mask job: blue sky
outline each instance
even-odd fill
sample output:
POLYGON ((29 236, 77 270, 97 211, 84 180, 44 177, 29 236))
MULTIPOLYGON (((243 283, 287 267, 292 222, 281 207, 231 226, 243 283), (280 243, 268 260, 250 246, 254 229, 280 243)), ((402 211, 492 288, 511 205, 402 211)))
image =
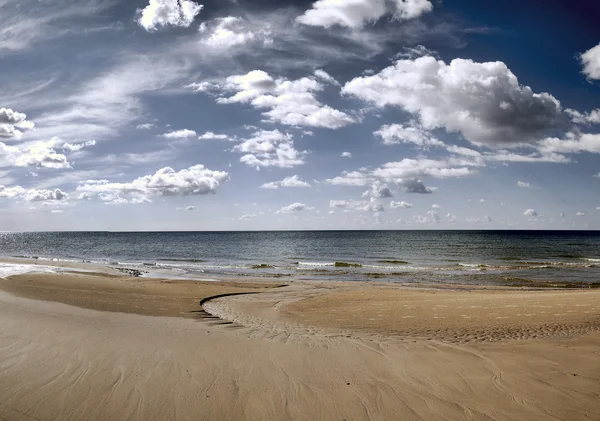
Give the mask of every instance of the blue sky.
POLYGON ((244 230, 267 229, 600 229, 600 6, 590 1, 505 1, 501 2, 416 0, 221 1, 153 0, 0 0, 0 197, 0 230, 244 230))

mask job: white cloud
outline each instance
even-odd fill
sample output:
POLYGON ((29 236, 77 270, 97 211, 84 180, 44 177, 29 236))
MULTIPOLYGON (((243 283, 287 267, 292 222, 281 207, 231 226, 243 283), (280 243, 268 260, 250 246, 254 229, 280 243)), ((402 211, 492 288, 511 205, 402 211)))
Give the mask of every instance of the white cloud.
POLYGON ((423 177, 448 178, 463 177, 473 175, 475 172, 470 168, 473 164, 466 161, 449 159, 435 160, 422 158, 420 159, 404 159, 401 161, 387 163, 372 172, 374 176, 386 180, 395 181, 407 178, 423 177))
POLYGON ((413 60, 399 60, 393 65, 374 75, 358 77, 345 84, 342 94, 351 95, 380 107, 397 106, 417 117, 424 129, 444 128, 449 132, 459 132, 472 144, 496 147, 500 145, 515 146, 533 142, 543 138, 545 133, 559 125, 564 119, 559 101, 547 93, 536 94, 529 87, 520 85, 515 75, 501 62, 476 63, 470 60, 456 59, 449 64, 426 55, 413 60))
POLYGON ((226 16, 228 17, 217 18, 207 22, 203 22, 199 28, 199 32, 202 34, 201 43, 211 48, 222 50, 244 45, 251 42, 260 42, 264 44, 269 44, 273 41, 271 37, 271 31, 269 25, 264 23, 260 26, 255 28, 247 21, 238 17, 226 16))
POLYGON ((540 142, 538 149, 542 153, 547 155, 565 153, 580 153, 584 152, 595 153, 600 153, 600 134, 589 134, 585 133, 579 134, 571 133, 567 133, 566 139, 551 138, 547 138, 540 142))
POLYGON ((26 114, 17 112, 8 108, 0 108, 0 137, 12 138, 13 137, 21 137, 24 131, 34 128, 34 123, 27 120, 26 114))
POLYGON ((437 212, 433 210, 431 210, 427 212, 427 213, 431 219, 433 221, 431 222, 439 223, 441 222, 441 218, 437 212))
POLYGON ((143 124, 138 124, 136 127, 137 130, 149 130, 154 127, 155 127, 155 125, 151 123, 141 123, 143 124))
POLYGON ((335 78, 325 71, 321 69, 318 69, 313 72, 315 76, 323 81, 332 85, 339 86, 340 84, 335 78))
POLYGON ((412 204, 402 201, 398 202, 394 201, 391 201, 390 204, 390 208, 392 209, 396 209, 403 208, 406 209, 411 208, 414 206, 412 204))
POLYGON ((480 199, 479 202, 480 203, 486 203, 488 202, 484 199, 480 199))
POLYGON ((371 186, 370 189, 363 193, 363 197, 382 198, 388 198, 393 196, 393 195, 387 184, 383 183, 379 181, 375 181, 371 186))
POLYGON ((532 185, 530 183, 526 182, 518 181, 517 185, 521 188, 532 188, 532 185))
POLYGON ((189 27, 200 12, 203 6, 191 1, 185 0, 149 0, 149 4, 143 9, 138 9, 137 23, 148 31, 153 31, 166 26, 185 27, 189 27))
POLYGON ((390 15, 395 20, 404 20, 417 18, 423 14, 431 11, 434 7, 429 0, 342 0, 317 0, 304 14, 297 18, 297 21, 305 25, 325 27, 340 26, 358 29, 375 22, 386 15, 390 15))
POLYGON ((216 134, 211 131, 208 131, 198 137, 198 139, 203 140, 228 140, 229 138, 227 135, 223 134, 216 134))
POLYGON ((389 145, 404 143, 410 143, 422 148, 425 148, 429 146, 444 146, 444 143, 435 138, 430 132, 414 123, 408 126, 404 126, 401 124, 383 125, 378 131, 374 132, 374 135, 381 137, 384 144, 389 145))
POLYGON ((219 186, 229 180, 228 172, 214 171, 206 168, 202 165, 197 165, 177 172, 168 167, 162 168, 154 174, 140 177, 130 182, 119 183, 106 180, 89 180, 80 182, 76 190, 87 197, 95 196, 104 202, 113 203, 148 203, 152 197, 185 196, 200 195, 215 193, 219 186))
POLYGON ((81 143, 73 144, 69 143, 65 143, 62 145, 62 149, 67 150, 71 152, 77 152, 85 148, 94 146, 96 145, 96 141, 94 140, 90 140, 92 141, 88 141, 81 143))
POLYGON ((585 213, 581 212, 577 212, 576 215, 577 216, 585 216, 585 213))
POLYGON ((600 178, 600 172, 596 174, 592 177, 599 178, 600 178))
POLYGON ((583 72, 587 78, 592 80, 596 80, 600 79, 600 43, 598 45, 583 53, 580 57, 581 63, 583 67, 583 72))
POLYGON ((186 139, 197 136, 197 133, 193 130, 186 129, 182 129, 180 130, 172 131, 161 135, 159 136, 169 139, 186 139))
POLYGON ((432 204, 432 208, 435 209, 441 209, 441 206, 437 204, 432 204))
POLYGON ((303 126, 336 129, 355 122, 354 118, 343 112, 321 103, 316 98, 316 92, 323 90, 323 85, 317 81, 315 77, 306 77, 295 80, 290 80, 283 78, 275 79, 265 72, 260 70, 254 70, 244 75, 237 75, 228 77, 225 84, 216 86, 224 92, 235 92, 229 97, 222 96, 216 100, 220 104, 247 103, 258 109, 269 109, 263 113, 269 122, 279 123, 292 126, 303 126))
POLYGON ((532 209, 528 209, 524 212, 524 216, 534 217, 539 216, 537 211, 536 211, 532 209))
POLYGON ((238 218, 238 221, 248 221, 253 219, 257 217, 258 215, 253 213, 251 214, 245 213, 247 214, 244 214, 238 218))
POLYGON ((234 146, 233 151, 245 154, 239 160, 248 165, 256 167, 272 167, 289 168, 304 164, 304 158, 307 152, 297 151, 293 145, 293 136, 288 133, 284 133, 277 130, 259 130, 249 138, 234 146))
POLYGON ((8 145, 0 142, 0 165, 22 167, 30 167, 62 169, 71 167, 65 155, 59 153, 54 149, 59 141, 56 137, 48 141, 39 141, 31 143, 25 146, 20 147, 8 145))
MULTIPOLYGON (((197 209, 197 207, 192 205, 184 207, 179 207, 175 209, 178 211, 196 211, 197 209)), ((123 203, 128 203, 126 199, 123 203)))
POLYGON ((364 186, 370 183, 372 179, 368 175, 358 171, 348 172, 344 171, 342 175, 331 179, 327 179, 326 182, 333 185, 358 186, 364 186))
POLYGON ((590 112, 582 113, 576 110, 572 109, 565 109, 565 113, 566 113, 570 116, 573 123, 580 124, 600 124, 600 109, 595 109, 590 112))
POLYGON ((306 210, 311 210, 315 208, 309 207, 302 203, 297 202, 282 208, 275 213, 280 214, 287 214, 301 211, 306 210))
POLYGON ((417 159, 406 159, 396 162, 390 162, 385 164, 381 167, 370 171, 363 169, 361 171, 343 172, 341 176, 326 180, 327 183, 334 185, 359 186, 365 186, 378 180, 388 182, 392 182, 403 187, 406 192, 426 194, 431 193, 436 189, 430 187, 426 187, 423 182, 419 177, 452 178, 469 176, 477 173, 470 166, 480 165, 472 162, 460 159, 450 158, 438 160, 433 160, 425 158, 417 159))
POLYGON ((384 211, 383 205, 374 198, 370 198, 370 200, 366 201, 344 200, 330 200, 330 208, 335 208, 353 210, 364 212, 379 212, 384 211))
POLYGON ((30 202, 40 202, 63 201, 68 199, 68 195, 59 189, 51 190, 46 190, 26 189, 20 186, 7 187, 0 185, 0 197, 13 199, 14 198, 30 202))
POLYGON ((352 153, 350 152, 342 152, 341 157, 350 158, 352 158, 352 153))
POLYGON ((261 188, 268 189, 278 189, 282 187, 290 187, 294 188, 303 187, 312 187, 309 183, 302 180, 300 178, 298 175, 292 175, 294 176, 287 177, 282 180, 268 183, 262 185, 261 188))

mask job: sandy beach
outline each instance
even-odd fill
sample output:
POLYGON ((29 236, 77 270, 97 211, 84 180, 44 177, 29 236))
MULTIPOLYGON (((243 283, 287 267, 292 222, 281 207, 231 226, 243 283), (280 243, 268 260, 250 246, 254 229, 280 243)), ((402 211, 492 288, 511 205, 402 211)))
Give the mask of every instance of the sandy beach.
POLYGON ((322 282, 207 282, 164 280, 119 276, 111 272, 22 274, 0 280, 0 420, 18 420, 439 420, 600 420, 600 290, 522 290, 457 288, 437 289, 385 284, 322 282))

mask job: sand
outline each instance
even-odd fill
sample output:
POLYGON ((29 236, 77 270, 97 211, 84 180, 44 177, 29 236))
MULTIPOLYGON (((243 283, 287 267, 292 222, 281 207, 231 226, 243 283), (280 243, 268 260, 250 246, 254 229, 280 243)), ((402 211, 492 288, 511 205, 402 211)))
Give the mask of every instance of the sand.
POLYGON ((597 330, 600 314, 600 291, 566 291, 430 290, 372 284, 300 283, 274 288, 282 284, 172 281, 87 274, 25 275, 0 280, 0 335, 0 419, 7 420, 515 420, 600 420, 600 334, 597 330), (203 307, 220 318, 197 318, 198 301, 208 296, 252 291, 259 294, 231 296, 208 301, 203 307))

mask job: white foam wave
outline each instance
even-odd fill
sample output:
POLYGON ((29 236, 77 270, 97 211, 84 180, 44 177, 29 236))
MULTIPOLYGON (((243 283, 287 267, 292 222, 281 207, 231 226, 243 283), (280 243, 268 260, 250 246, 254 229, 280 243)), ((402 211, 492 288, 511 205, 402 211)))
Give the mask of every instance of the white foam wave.
POLYGON ((0 263, 0 278, 4 278, 15 275, 19 275, 29 273, 56 273, 57 269, 53 267, 40 265, 19 264, 5 263, 0 263))
POLYGON ((301 266, 309 266, 320 267, 331 266, 335 266, 335 262, 330 262, 326 263, 322 262, 298 262, 298 265, 301 266))

